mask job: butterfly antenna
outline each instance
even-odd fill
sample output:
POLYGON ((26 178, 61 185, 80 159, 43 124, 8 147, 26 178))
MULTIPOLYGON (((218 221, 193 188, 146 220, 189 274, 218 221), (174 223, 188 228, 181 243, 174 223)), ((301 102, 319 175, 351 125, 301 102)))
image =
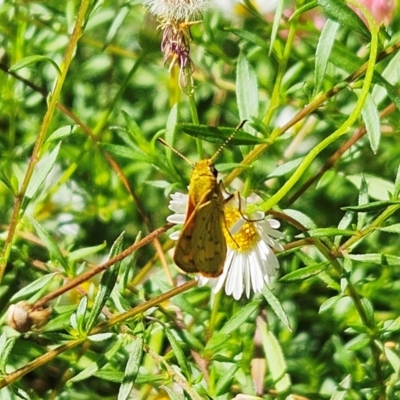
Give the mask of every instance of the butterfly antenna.
POLYGON ((230 142, 237 132, 237 131, 241 129, 247 121, 248 120, 244 120, 239 123, 239 124, 235 129, 231 135, 226 139, 215 153, 211 158, 212 161, 216 161, 215 160, 220 153, 224 148, 230 142))
POLYGON ((181 153, 170 145, 163 139, 162 138, 158 138, 157 140, 164 145, 174 152, 176 154, 186 161, 188 163, 193 166, 195 165, 187 158, 181 153))

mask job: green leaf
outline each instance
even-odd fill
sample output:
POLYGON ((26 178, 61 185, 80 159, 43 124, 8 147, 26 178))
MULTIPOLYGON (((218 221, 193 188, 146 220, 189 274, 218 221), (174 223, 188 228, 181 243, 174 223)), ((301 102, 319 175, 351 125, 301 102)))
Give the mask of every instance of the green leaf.
POLYGON ((103 333, 91 335, 88 335, 87 337, 90 341, 95 342, 101 342, 109 339, 116 335, 112 332, 107 332, 109 333, 103 333))
POLYGON ((370 94, 368 94, 362 110, 362 114, 371 148, 375 155, 377 153, 381 136, 380 122, 378 110, 372 97, 370 94))
POLYGON ((281 25, 281 19, 283 14, 284 6, 284 0, 278 0, 274 14, 274 18, 271 33, 270 42, 270 46, 268 55, 271 56, 272 53, 274 48, 276 38, 281 25))
POLYGON ((59 140, 63 138, 71 135, 76 132, 77 128, 77 125, 67 125, 59 128, 55 131, 47 138, 46 143, 53 141, 59 140))
POLYGON ((260 301, 254 301, 249 303, 245 306, 238 312, 229 319, 229 320, 223 327, 220 331, 221 334, 229 334, 237 329, 245 322, 254 314, 255 315, 260 305, 260 301))
POLYGON ((264 39, 257 35, 248 31, 240 29, 234 28, 225 28, 225 30, 234 34, 240 38, 246 40, 247 42, 252 43, 266 50, 268 50, 268 46, 266 41, 264 39))
POLYGON ((129 348, 129 356, 128 361, 126 365, 123 381, 120 387, 118 395, 118 400, 124 400, 128 399, 131 393, 132 388, 138 374, 143 354, 143 340, 141 337, 137 337, 133 342, 132 348, 129 348))
POLYGON ((126 3, 120 7, 118 12, 117 15, 113 18, 112 23, 108 31, 105 41, 104 40, 103 50, 111 43, 125 19, 129 13, 131 9, 128 5, 130 3, 126 3))
POLYGON ((280 346, 278 341, 272 332, 268 330, 267 326, 264 321, 259 321, 262 338, 262 342, 265 356, 267 360, 269 366, 269 370, 276 389, 278 393, 283 393, 289 390, 291 385, 290 378, 287 372, 287 367, 283 352, 280 346))
POLYGON ((210 340, 208 341, 204 350, 204 352, 210 352, 214 354, 217 354, 220 349, 226 346, 227 341, 229 340, 230 334, 226 333, 216 332, 218 333, 213 333, 213 334, 210 340))
POLYGON ((51 58, 44 56, 40 55, 36 55, 34 56, 29 56, 24 58, 13 65, 10 69, 10 71, 16 71, 25 67, 26 67, 30 66, 39 62, 47 62, 51 64, 55 69, 58 75, 61 75, 61 71, 59 67, 56 62, 54 62, 51 58))
POLYGON ((342 295, 339 295, 328 298, 320 307, 319 312, 320 313, 322 313, 326 311, 335 305, 339 300, 343 298, 343 296, 342 295))
POLYGON ((316 51, 315 71, 314 78, 314 97, 321 90, 325 75, 328 63, 330 57, 336 34, 339 25, 338 23, 328 19, 324 27, 321 32, 316 51))
POLYGON ((124 346, 124 340, 117 340, 112 348, 103 355, 100 356, 97 361, 91 364, 83 370, 78 374, 69 380, 71 382, 78 382, 89 378, 92 376, 111 360, 115 354, 119 351, 122 346, 124 346))
POLYGON ((392 233, 400 233, 400 223, 396 223, 388 226, 378 228, 378 230, 385 232, 392 233))
MULTIPOLYGON (((90 332, 96 322, 97 319, 108 299, 112 291, 117 280, 121 261, 119 261, 112 266, 105 270, 102 276, 93 306, 87 320, 85 328, 86 332, 90 332)), ((124 232, 116 239, 110 251, 109 259, 110 259, 120 254, 123 249, 123 244, 124 232)))
POLYGON ((304 157, 301 157, 287 162, 279 166, 272 171, 272 172, 268 174, 267 178, 270 178, 282 176, 292 172, 293 171, 299 166, 302 161, 303 161, 304 157))
POLYGON ((263 292, 262 293, 264 297, 268 303, 271 307, 271 308, 279 319, 284 325, 287 329, 291 331, 292 330, 291 328, 289 319, 286 314, 281 304, 269 288, 268 286, 264 286, 263 292))
POLYGON ((390 181, 379 176, 374 175, 366 173, 359 173, 361 174, 350 175, 346 175, 346 179, 353 183, 360 190, 362 179, 365 179, 368 185, 368 193, 369 197, 376 200, 380 200, 385 201, 390 197, 389 194, 394 192, 394 184, 390 181))
POLYGON ((16 176, 14 175, 11 176, 11 178, 9 178, 4 170, 0 170, 0 181, 4 183, 6 187, 10 190, 13 195, 16 196, 18 193, 18 180, 16 176))
POLYGON ((392 350, 389 348, 385 346, 383 346, 383 349, 382 349, 388 361, 397 375, 399 375, 400 371, 400 359, 398 355, 392 350))
POLYGON ((368 254, 351 254, 347 255, 348 258, 352 260, 363 262, 371 263, 380 265, 395 266, 399 266, 400 264, 400 256, 391 255, 389 254, 374 253, 370 253, 368 254))
POLYGON ((61 144, 61 142, 59 142, 50 154, 43 157, 36 165, 30 181, 25 195, 28 199, 32 199, 36 194, 52 169, 55 163, 61 144))
POLYGON ((330 18, 353 31, 357 32, 363 36, 368 40, 370 40, 371 36, 369 31, 364 23, 356 13, 350 8, 341 0, 317 0, 318 4, 323 8, 325 12, 330 18))
POLYGON ((72 262, 75 261, 84 259, 91 255, 95 254, 102 250, 106 247, 107 243, 103 242, 102 244, 96 246, 88 247, 80 249, 73 251, 68 254, 68 260, 72 262))
POLYGON ((368 203, 363 205, 355 206, 351 206, 341 207, 342 210, 356 211, 359 212, 374 212, 383 210, 392 205, 396 205, 400 204, 400 201, 391 201, 387 200, 385 201, 377 201, 368 203))
POLYGON ((397 169, 396 177, 394 187, 392 198, 394 199, 398 199, 400 195, 400 163, 397 169))
MULTIPOLYGON (((367 204, 369 199, 368 192, 368 187, 367 183, 364 178, 362 178, 360 188, 358 200, 358 205, 362 207, 363 206, 367 204)), ((366 213, 362 212, 358 212, 357 215, 357 230, 361 230, 364 226, 365 221, 367 216, 366 213)))
MULTIPOLYGON (((204 140, 212 143, 216 143, 220 144, 230 137, 235 130, 235 128, 223 127, 215 127, 204 125, 199 125, 187 123, 176 124, 175 133, 179 135, 185 133, 198 139, 204 140)), ((235 134, 230 141, 231 144, 240 145, 248 145, 255 144, 266 143, 265 139, 256 137, 247 133, 242 130, 238 130, 235 134)))
POLYGON ((58 274, 56 273, 49 273, 45 275, 27 285, 23 287, 11 297, 10 301, 15 303, 19 301, 24 299, 29 298, 34 294, 36 294, 41 291, 46 289, 48 284, 53 281, 58 274))
POLYGON ((0 372, 5 375, 7 374, 6 369, 7 365, 9 365, 9 356, 12 351, 17 340, 17 336, 11 337, 12 338, 7 338, 8 334, 4 333, 3 333, 0 338, 0 372))
POLYGON ((234 378, 235 374, 239 368, 239 363, 234 362, 232 366, 231 366, 226 370, 224 372, 220 378, 217 382, 216 386, 215 391, 218 396, 220 396, 224 394, 228 391, 231 386, 232 382, 234 378))
POLYGON ((87 332, 84 328, 85 324, 86 310, 87 312, 88 306, 88 302, 87 295, 86 295, 81 298, 77 308, 76 312, 74 313, 76 317, 76 326, 78 331, 82 336, 86 336, 87 332))
POLYGON ((58 261, 67 273, 69 270, 69 266, 67 260, 63 255, 61 251, 55 241, 52 235, 43 229, 41 225, 32 218, 29 218, 35 229, 39 237, 42 241, 50 254, 50 258, 54 261, 58 261))
POLYGON ((239 116, 241 121, 249 119, 254 116, 254 117, 258 117, 258 89, 257 78, 252 67, 242 52, 239 55, 237 66, 236 87, 236 94, 239 112, 239 116))
POLYGON ((116 156, 127 159, 133 160, 139 162, 143 161, 144 162, 149 162, 149 158, 144 154, 142 154, 139 152, 131 148, 121 145, 117 145, 106 143, 99 143, 100 147, 110 153, 116 156))
POLYGON ((178 363, 183 373, 186 377, 188 380, 190 377, 190 370, 187 362, 187 358, 184 353, 181 347, 181 343, 177 340, 175 336, 172 332, 166 325, 162 324, 164 328, 164 331, 170 343, 178 363))
POLYGON ((342 380, 338 386, 338 387, 332 395, 330 399, 331 400, 344 400, 348 398, 348 393, 347 389, 351 389, 351 375, 349 374, 342 380))
POLYGON ((310 229, 315 229, 316 225, 313 220, 312 220, 305 214, 299 211, 291 209, 283 209, 284 213, 288 215, 290 217, 302 224, 305 228, 310 229))
POLYGON ((319 238, 335 236, 339 235, 342 236, 352 236, 356 234, 356 231, 352 230, 348 230, 335 228, 319 228, 315 229, 312 229, 304 233, 297 235, 296 234, 296 238, 305 237, 314 237, 319 238))
POLYGON ((287 283, 298 282, 305 280, 317 275, 321 272, 325 270, 330 264, 330 262, 326 261, 307 266, 291 272, 279 279, 279 282, 283 283, 287 283))

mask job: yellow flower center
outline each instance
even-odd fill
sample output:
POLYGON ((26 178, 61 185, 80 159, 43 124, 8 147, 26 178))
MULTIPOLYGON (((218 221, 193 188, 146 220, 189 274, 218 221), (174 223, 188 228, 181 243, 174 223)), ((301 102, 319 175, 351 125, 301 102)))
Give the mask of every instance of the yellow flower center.
POLYGON ((253 222, 249 221, 245 221, 238 233, 232 234, 229 231, 233 224, 241 218, 242 218, 242 215, 238 209, 232 206, 226 206, 224 211, 225 219, 224 235, 226 240, 227 246, 232 249, 242 252, 247 251, 252 248, 259 239, 259 235, 255 227, 253 222))

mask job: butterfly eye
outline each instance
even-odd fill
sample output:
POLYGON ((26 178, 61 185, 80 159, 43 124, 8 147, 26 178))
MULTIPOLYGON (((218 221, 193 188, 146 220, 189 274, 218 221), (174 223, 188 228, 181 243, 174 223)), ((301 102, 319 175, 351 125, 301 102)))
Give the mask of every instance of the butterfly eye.
POLYGON ((217 178, 218 172, 214 166, 212 166, 211 169, 211 171, 215 178, 217 178))

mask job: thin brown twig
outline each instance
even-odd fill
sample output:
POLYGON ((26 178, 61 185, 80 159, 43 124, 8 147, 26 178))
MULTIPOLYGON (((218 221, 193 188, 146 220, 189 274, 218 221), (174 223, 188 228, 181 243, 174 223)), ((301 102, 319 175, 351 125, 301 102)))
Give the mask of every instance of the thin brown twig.
POLYGON ((35 308, 40 308, 45 306, 50 301, 89 279, 127 257, 138 249, 149 243, 173 226, 174 225, 169 223, 164 226, 157 229, 138 242, 132 245, 126 249, 116 256, 110 259, 104 263, 80 275, 58 289, 50 293, 34 304, 35 308))

